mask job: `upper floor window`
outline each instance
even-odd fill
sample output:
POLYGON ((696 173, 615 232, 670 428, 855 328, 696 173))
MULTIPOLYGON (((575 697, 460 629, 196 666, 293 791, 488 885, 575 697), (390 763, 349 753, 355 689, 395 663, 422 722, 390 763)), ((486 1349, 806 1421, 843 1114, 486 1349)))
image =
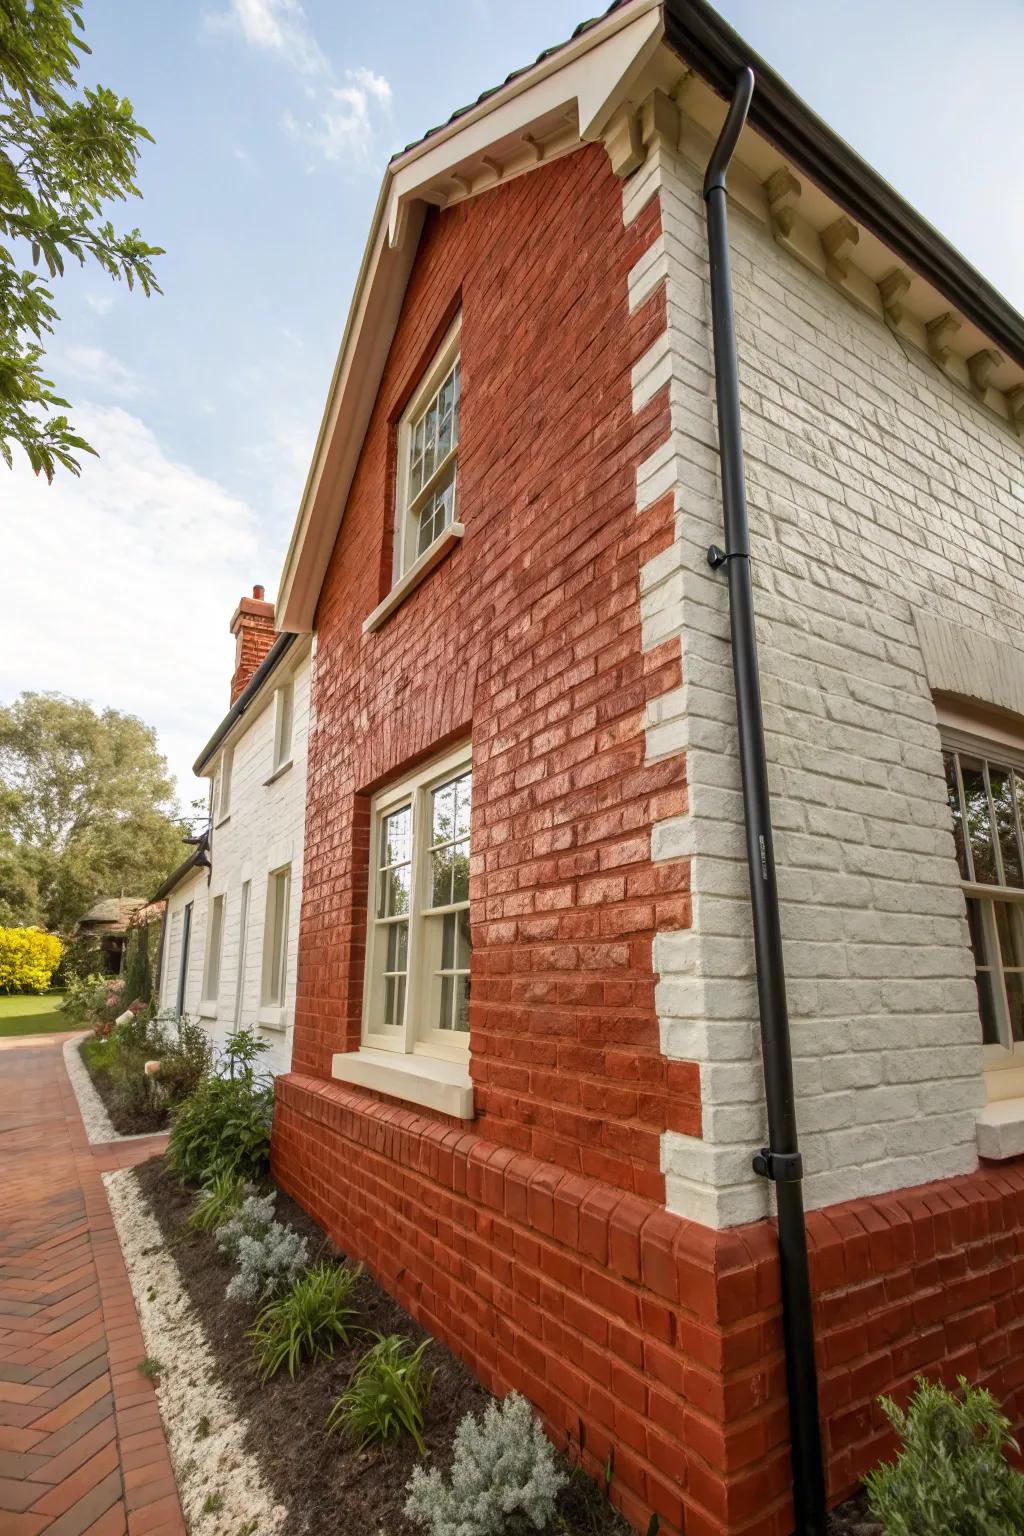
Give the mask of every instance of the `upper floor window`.
POLYGON ((271 873, 268 877, 264 939, 261 995, 261 1023, 279 1023, 279 1019, 270 1017, 265 1010, 283 1010, 286 1000, 291 878, 291 866, 285 866, 271 873))
POLYGON ((223 754, 214 779, 214 798, 213 819, 215 825, 226 820, 230 813, 233 761, 233 749, 228 748, 223 754))
POLYGON ((456 519, 457 476, 460 421, 460 320, 455 322, 399 422, 395 531, 394 576, 396 580, 412 567, 456 519))
POLYGON ((977 750, 959 737, 946 740, 943 755, 956 852, 966 900, 984 1044, 999 1049, 988 1056, 991 1066, 1007 1052, 1024 1051, 1024 754, 978 743, 977 750))
POLYGON ((367 965, 364 999, 364 1036, 367 1043, 401 1051, 443 1055, 464 1054, 468 1040, 470 979, 469 850, 472 777, 468 746, 380 793, 373 803, 367 965))
POLYGON ((275 695, 274 748, 272 771, 276 772, 288 764, 292 757, 293 716, 294 712, 294 683, 290 680, 278 686, 275 695))

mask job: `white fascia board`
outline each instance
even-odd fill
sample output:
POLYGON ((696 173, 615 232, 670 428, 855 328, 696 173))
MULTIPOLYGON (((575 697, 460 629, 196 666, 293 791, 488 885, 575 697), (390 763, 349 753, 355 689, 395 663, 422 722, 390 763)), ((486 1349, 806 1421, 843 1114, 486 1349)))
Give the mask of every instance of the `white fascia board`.
POLYGON ((661 0, 634 0, 394 161, 385 173, 310 469, 278 589, 277 628, 302 633, 312 629, 319 592, 335 542, 413 264, 427 202, 440 200, 430 187, 451 169, 562 108, 576 109, 582 141, 597 137, 659 48, 664 32, 661 0))

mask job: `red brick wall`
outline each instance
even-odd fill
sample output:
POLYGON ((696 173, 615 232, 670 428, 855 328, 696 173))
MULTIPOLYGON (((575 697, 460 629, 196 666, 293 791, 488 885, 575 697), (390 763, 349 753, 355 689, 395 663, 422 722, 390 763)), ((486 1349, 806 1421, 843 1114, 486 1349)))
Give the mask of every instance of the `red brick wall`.
MULTIPOLYGON (((716 1234, 645 1201, 400 1108, 378 1104, 339 1085, 293 1075, 278 1079, 274 1171, 281 1183, 433 1333, 459 1353, 492 1391, 519 1388, 535 1402, 557 1442, 578 1444, 582 1424, 587 1468, 598 1475, 614 1446, 613 1498, 641 1533, 655 1510, 667 1535, 786 1536, 792 1530, 787 1419, 774 1227, 768 1221, 716 1234)), ((954 1382, 958 1372, 993 1389, 1018 1424, 1024 1421, 1024 1160, 1014 1165, 810 1214, 809 1229, 831 1499, 836 1503, 893 1447, 876 1400, 883 1391, 905 1398, 917 1372, 954 1382)))
POLYGON ((602 148, 594 146, 428 219, 319 606, 294 1054, 296 1070, 327 1077, 332 1053, 360 1041, 370 793, 420 759, 471 735, 473 748, 471 1056, 480 1131, 498 1144, 662 1201, 659 1140, 665 1127, 700 1134, 698 1070, 661 1057, 651 957, 652 933, 689 924, 688 865, 650 862, 651 823, 685 809, 683 759, 645 765, 645 702, 679 683, 679 645, 643 654, 639 618, 639 567, 673 537, 671 499, 637 516, 634 472, 670 430, 666 392, 634 417, 629 371, 666 323, 663 289, 630 317, 625 275, 660 229, 657 201, 624 230, 620 189, 602 148), (462 311, 462 412, 458 513, 466 538, 375 634, 364 636, 360 626, 389 584, 396 421, 459 304, 462 311))

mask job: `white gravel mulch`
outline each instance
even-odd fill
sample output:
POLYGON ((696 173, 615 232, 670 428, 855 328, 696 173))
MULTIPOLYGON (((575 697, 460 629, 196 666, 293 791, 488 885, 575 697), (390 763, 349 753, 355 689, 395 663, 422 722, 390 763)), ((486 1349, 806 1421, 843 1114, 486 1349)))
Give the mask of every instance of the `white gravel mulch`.
POLYGON ((104 1104, 97 1091, 81 1058, 80 1045, 89 1035, 78 1035, 64 1040, 63 1053, 66 1069, 76 1096, 88 1139, 91 1144, 100 1144, 127 1138, 119 1135, 113 1127, 104 1104))
POLYGON ((134 1295, 148 1355, 161 1363, 157 1394, 186 1522, 196 1536, 257 1536, 272 1536, 284 1530, 288 1511, 276 1502, 261 1476, 259 1463, 243 1446, 244 1421, 239 1418, 229 1394, 214 1380, 214 1360, 201 1324, 181 1284, 177 1267, 131 1169, 102 1175, 134 1295), (220 1500, 215 1512, 204 1512, 203 1503, 211 1496, 220 1500), (196 1438, 201 1419, 209 1420, 209 1434, 196 1438))

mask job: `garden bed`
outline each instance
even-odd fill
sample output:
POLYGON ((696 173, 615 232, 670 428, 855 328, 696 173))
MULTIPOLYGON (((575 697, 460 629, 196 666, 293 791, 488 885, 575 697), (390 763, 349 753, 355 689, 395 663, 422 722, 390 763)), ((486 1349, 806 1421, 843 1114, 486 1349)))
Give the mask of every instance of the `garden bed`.
POLYGON ((166 1106, 149 1103, 126 1107, 118 1093, 108 1065, 111 1049, 110 1040, 90 1036, 83 1040, 78 1048, 80 1058, 101 1100, 114 1130, 118 1135, 127 1136, 156 1133, 165 1130, 168 1124, 168 1111, 166 1106))
MULTIPOLYGON (((358 1334, 331 1359, 300 1367, 293 1381, 284 1370, 267 1383, 260 1382, 247 1335, 254 1309, 226 1300, 225 1290, 231 1271, 209 1234, 186 1230, 185 1223, 194 1203, 194 1192, 182 1186, 158 1157, 124 1175, 137 1181, 177 1266, 181 1284, 209 1346, 215 1378, 238 1410, 243 1448, 257 1466, 274 1501, 287 1510, 287 1536, 319 1536, 328 1529, 340 1536, 422 1536, 404 1514, 405 1486, 419 1458, 411 1440, 380 1453, 354 1451, 340 1434, 327 1435, 324 1427, 332 1405, 347 1385, 356 1361, 366 1348, 366 1336, 358 1334)), ((440 1344, 431 1343, 426 1360, 436 1371, 424 1436, 429 1452, 428 1466, 448 1468, 455 1428, 466 1412, 480 1413, 491 1398, 466 1368, 440 1344)), ((550 1536, 627 1536, 628 1528, 593 1483, 577 1470, 561 1493, 550 1536)), ((356 1292, 360 1328, 420 1342, 426 1335, 384 1290, 363 1274, 356 1292)), ((341 1258, 313 1221, 282 1192, 277 1195, 277 1215, 309 1240, 311 1257, 341 1258)))

